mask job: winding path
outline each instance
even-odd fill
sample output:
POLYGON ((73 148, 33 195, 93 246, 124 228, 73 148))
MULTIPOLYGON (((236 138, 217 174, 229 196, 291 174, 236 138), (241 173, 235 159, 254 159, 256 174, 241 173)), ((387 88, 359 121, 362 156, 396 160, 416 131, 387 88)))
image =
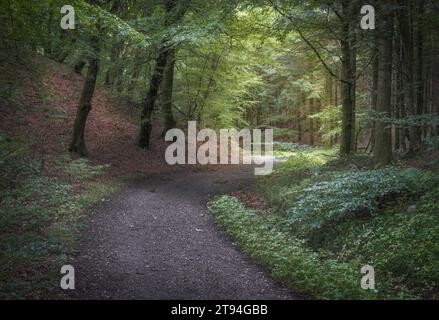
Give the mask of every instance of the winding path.
POLYGON ((245 189, 250 184, 254 176, 253 168, 241 166, 212 171, 204 170, 153 176, 132 185, 95 210, 91 216, 82 234, 80 254, 75 263, 77 287, 71 297, 75 299, 248 299, 295 299, 295 295, 281 285, 272 280, 268 272, 245 255, 227 238, 214 222, 206 207, 207 201, 217 194, 245 189))

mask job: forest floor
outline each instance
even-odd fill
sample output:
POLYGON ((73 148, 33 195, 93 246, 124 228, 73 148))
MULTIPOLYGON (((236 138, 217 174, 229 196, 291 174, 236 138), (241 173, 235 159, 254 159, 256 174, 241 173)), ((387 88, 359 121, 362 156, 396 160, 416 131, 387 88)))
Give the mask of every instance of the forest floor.
MULTIPOLYGON (((61 154, 67 154, 67 148, 70 140, 77 107, 84 82, 84 78, 65 66, 39 56, 32 58, 30 62, 25 65, 16 64, 11 66, 5 65, 0 69, 2 73, 0 82, 2 86, 0 132, 9 136, 26 138, 27 142, 32 144, 32 151, 37 158, 43 158, 45 162, 44 170, 51 174, 57 174, 54 163, 61 154)), ((161 131, 159 127, 154 128, 151 143, 151 150, 147 151, 136 146, 136 140, 138 129, 137 121, 133 120, 140 111, 134 107, 111 98, 102 88, 97 88, 93 99, 92 108, 87 122, 86 133, 87 148, 89 152, 88 160, 95 164, 108 165, 107 176, 116 177, 162 172, 177 169, 166 164, 164 156, 167 145, 160 137, 161 131)))

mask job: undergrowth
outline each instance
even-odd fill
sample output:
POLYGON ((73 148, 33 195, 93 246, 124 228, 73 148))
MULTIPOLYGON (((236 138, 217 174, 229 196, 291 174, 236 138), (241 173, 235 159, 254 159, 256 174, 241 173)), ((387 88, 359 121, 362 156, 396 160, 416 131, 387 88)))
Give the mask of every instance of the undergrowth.
MULTIPOLYGON (((43 168, 43 162, 29 153, 31 147, 20 139, 0 136, 0 162, 2 169, 0 175, 0 256, 0 299, 45 299, 58 296, 60 269, 62 265, 66 264, 75 252, 76 240, 84 210, 92 204, 103 199, 111 193, 117 190, 119 186, 96 183, 81 187, 83 193, 76 190, 78 186, 58 177, 45 175, 43 168)), ((71 174, 80 179, 91 179, 103 174, 104 167, 100 166, 94 167, 89 162, 74 160, 67 161, 64 156, 62 167, 67 175, 71 174)))
POLYGON ((439 176, 436 172, 424 169, 400 167, 375 168, 371 159, 365 154, 359 154, 349 158, 334 158, 334 151, 308 148, 291 149, 290 159, 276 168, 272 175, 258 179, 256 187, 270 208, 262 212, 248 209, 235 198, 226 196, 214 200, 210 205, 210 209, 229 235, 238 241, 245 251, 259 260, 273 271, 274 276, 288 283, 292 288, 319 298, 334 299, 395 299, 438 298, 439 268, 439 205, 437 199, 439 191, 439 176), (367 291, 360 288, 361 267, 367 264, 374 266, 376 275, 376 291, 367 291))

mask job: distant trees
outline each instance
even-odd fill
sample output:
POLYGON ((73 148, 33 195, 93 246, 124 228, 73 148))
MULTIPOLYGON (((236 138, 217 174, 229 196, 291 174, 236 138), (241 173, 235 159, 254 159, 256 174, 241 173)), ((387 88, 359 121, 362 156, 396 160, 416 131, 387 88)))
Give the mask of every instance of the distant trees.
MULTIPOLYGON (((377 11, 377 24, 375 30, 361 31, 360 24, 362 3, 358 1, 341 0, 330 3, 323 1, 300 3, 288 0, 274 1, 269 3, 280 15, 289 20, 289 27, 308 47, 315 57, 315 61, 321 64, 320 68, 339 81, 336 85, 336 104, 340 100, 342 113, 340 132, 340 155, 348 155, 357 149, 358 143, 362 143, 360 135, 368 131, 372 133, 372 141, 366 147, 372 146, 377 163, 385 165, 392 161, 394 152, 408 152, 413 155, 422 148, 425 139, 438 133, 434 130, 438 122, 438 101, 431 88, 437 88, 438 75, 430 70, 437 70, 436 56, 439 49, 438 36, 431 36, 433 28, 438 25, 437 8, 433 2, 417 0, 413 1, 397 0, 371 1, 377 11), (370 95, 369 99, 364 99, 365 95, 370 95)), ((335 97, 332 89, 330 97, 321 95, 328 108, 333 104, 329 101, 335 97)), ((327 117, 328 113, 323 110, 317 117, 327 117)), ((327 77, 322 84, 327 88, 329 83, 327 77)), ((328 124, 324 129, 328 132, 328 124)))

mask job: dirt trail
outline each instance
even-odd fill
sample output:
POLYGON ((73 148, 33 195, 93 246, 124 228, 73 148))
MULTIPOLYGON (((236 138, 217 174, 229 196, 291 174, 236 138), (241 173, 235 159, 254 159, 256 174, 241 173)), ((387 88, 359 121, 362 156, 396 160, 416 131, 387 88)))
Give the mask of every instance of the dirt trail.
POLYGON ((267 271, 243 254, 222 232, 215 224, 206 207, 207 202, 213 195, 245 189, 250 183, 254 176, 252 168, 239 166, 215 171, 181 172, 157 175, 134 184, 94 211, 83 232, 80 255, 75 263, 77 284, 77 288, 71 298, 90 299, 294 299, 295 295, 271 279, 267 271))

